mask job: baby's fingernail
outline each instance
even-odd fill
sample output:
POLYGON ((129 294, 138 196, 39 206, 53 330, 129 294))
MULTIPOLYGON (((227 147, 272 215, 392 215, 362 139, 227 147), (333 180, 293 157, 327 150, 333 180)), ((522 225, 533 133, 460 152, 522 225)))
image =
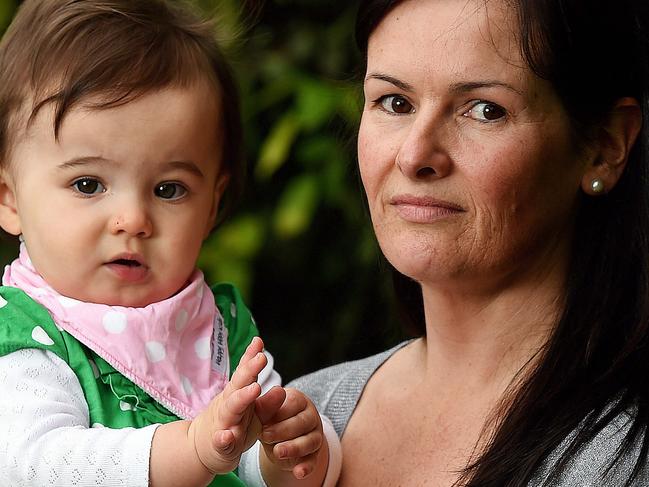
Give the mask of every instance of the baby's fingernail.
POLYGON ((278 457, 281 459, 283 459, 287 457, 287 452, 286 448, 282 447, 279 447, 281 448, 278 448, 278 457))
POLYGON ((308 474, 308 469, 305 467, 299 467, 301 468, 297 468, 295 472, 295 475, 297 479, 301 479, 305 478, 308 474))

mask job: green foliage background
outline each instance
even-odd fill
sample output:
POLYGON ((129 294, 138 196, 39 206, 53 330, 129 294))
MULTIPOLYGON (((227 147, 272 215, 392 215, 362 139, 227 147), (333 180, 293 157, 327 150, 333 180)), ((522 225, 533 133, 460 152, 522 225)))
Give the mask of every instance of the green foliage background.
MULTIPOLYGON (((262 4, 237 0, 194 0, 207 14, 218 16, 219 35, 230 56, 241 87, 249 177, 245 196, 231 217, 206 241, 199 263, 210 281, 230 281, 239 286, 253 312, 267 346, 275 356, 277 368, 286 380, 329 364, 361 357, 386 348, 403 338, 395 317, 389 273, 374 239, 355 163, 355 133, 362 104, 359 76, 360 62, 353 43, 355 3, 342 0, 269 0, 262 4)), ((6 27, 19 1, 0 0, 0 31, 6 27)), ((0 251, 0 258, 8 261, 15 252, 15 245, 5 244, 0 251)))

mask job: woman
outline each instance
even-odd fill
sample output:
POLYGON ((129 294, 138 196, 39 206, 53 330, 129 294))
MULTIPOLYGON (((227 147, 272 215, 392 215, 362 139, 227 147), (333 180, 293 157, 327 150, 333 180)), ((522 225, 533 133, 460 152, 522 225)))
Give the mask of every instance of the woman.
POLYGON ((648 8, 643 0, 517 0, 362 0, 357 25, 357 40, 368 64, 364 80, 365 103, 358 139, 359 166, 375 231, 383 253, 398 272, 397 287, 407 312, 424 336, 371 358, 326 369, 301 379, 294 384, 309 393, 342 435, 344 462, 339 485, 534 486, 648 485, 646 428, 649 423, 649 210, 647 180, 647 89, 649 85, 648 8))

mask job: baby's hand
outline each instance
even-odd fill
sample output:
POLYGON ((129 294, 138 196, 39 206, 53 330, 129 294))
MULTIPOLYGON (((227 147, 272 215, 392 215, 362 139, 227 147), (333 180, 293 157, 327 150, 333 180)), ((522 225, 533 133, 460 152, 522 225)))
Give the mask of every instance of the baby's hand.
MULTIPOLYGON (((322 448, 326 449, 320 416, 312 402, 300 391, 290 388, 285 389, 285 398, 279 409, 276 405, 282 388, 275 388, 256 401, 256 412, 262 424, 262 431, 260 439, 266 457, 275 467, 287 472, 291 472, 296 479, 300 480, 311 474, 316 468, 319 461, 328 462, 328 455, 321 452, 322 448)), ((262 466, 269 464, 262 459, 262 466)))
POLYGON ((196 452, 201 462, 210 473, 219 474, 230 472, 237 467, 242 452, 248 449, 258 437, 261 427, 254 411, 254 405, 261 392, 261 386, 256 382, 258 375, 268 362, 263 352, 263 341, 256 336, 247 348, 239 364, 230 381, 222 392, 212 400, 207 409, 194 419, 189 429, 189 435, 193 436, 196 452))

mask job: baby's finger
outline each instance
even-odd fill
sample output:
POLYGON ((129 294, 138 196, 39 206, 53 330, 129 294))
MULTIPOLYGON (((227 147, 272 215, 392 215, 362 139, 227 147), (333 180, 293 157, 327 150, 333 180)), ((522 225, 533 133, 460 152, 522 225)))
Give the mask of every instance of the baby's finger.
POLYGON ((259 337, 253 337, 249 345, 247 346, 245 351, 240 360, 238 366, 248 361, 253 357, 259 353, 263 351, 264 345, 262 339, 259 337))
POLYGON ((281 386, 274 386, 265 394, 257 399, 255 403, 255 412, 262 425, 271 421, 277 413, 284 402, 286 398, 286 392, 281 386))
POLYGON ((292 471, 296 466, 301 465, 306 463, 305 468, 306 474, 305 476, 312 472, 315 467, 317 463, 319 452, 314 453, 305 457, 297 458, 290 458, 281 460, 272 455, 272 451, 271 453, 265 453, 272 463, 281 470, 286 471, 292 471), (314 467, 310 467, 311 464, 314 467))
POLYGON ((297 437, 291 440, 282 442, 275 445, 272 451, 274 456, 281 461, 290 460, 301 461, 300 459, 318 451, 323 444, 323 435, 318 431, 312 431, 311 433, 297 437))
POLYGON ((317 463, 317 452, 309 455, 305 458, 301 459, 300 463, 293 467, 292 472, 295 478, 299 480, 304 479, 314 471, 317 463))
POLYGON ((254 402, 261 393, 261 386, 254 382, 246 387, 233 391, 224 401, 223 407, 219 408, 218 415, 221 424, 225 427, 230 427, 239 423, 247 410, 254 402))
POLYGON ((300 458, 295 458, 279 459, 275 454, 273 449, 273 445, 268 445, 261 443, 266 453, 266 457, 275 465, 280 469, 284 471, 290 471, 298 464, 304 459, 300 458))
POLYGON ((310 403, 306 396, 301 392, 292 388, 285 388, 286 394, 286 399, 272 420, 277 423, 283 421, 296 415, 305 410, 309 407, 310 403))
POLYGON ((261 352, 259 352, 248 361, 239 365, 235 371, 228 385, 231 391, 243 388, 256 381, 259 374, 267 364, 267 357, 261 352))
POLYGON ((271 424, 263 427, 262 431, 261 440, 266 443, 277 443, 297 438, 315 431, 320 432, 320 419, 318 415, 309 411, 302 411, 302 412, 280 422, 271 424))

